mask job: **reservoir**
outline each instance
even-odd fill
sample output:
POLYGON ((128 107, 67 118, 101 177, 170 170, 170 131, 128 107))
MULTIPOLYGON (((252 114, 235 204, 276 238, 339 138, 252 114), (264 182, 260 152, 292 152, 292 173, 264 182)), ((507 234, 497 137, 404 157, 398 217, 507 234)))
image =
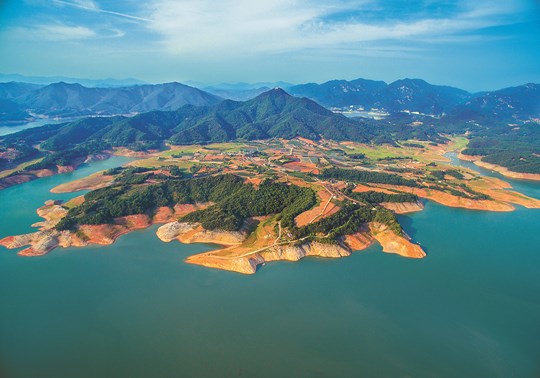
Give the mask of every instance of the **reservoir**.
MULTIPOLYGON (((283 377, 294 376, 319 377, 399 377, 539 377, 540 371, 540 211, 518 207, 513 213, 499 213, 453 209, 428 201, 424 211, 399 218, 406 232, 426 250, 428 256, 420 261, 383 253, 378 244, 344 259, 305 259, 295 263, 281 262, 269 263, 250 276, 185 264, 186 257, 215 247, 203 244, 162 243, 155 235, 156 227, 122 236, 112 246, 58 249, 42 257, 25 258, 16 255, 17 250, 0 249, 0 377, 205 377, 283 377)), ((44 178, 0 191, 0 237, 32 231, 31 224, 40 220, 35 211, 47 199, 69 199, 81 193, 53 194, 48 191, 55 186, 126 162, 130 159, 115 157, 83 166, 75 172, 44 178)), ((517 190, 540 199, 540 183, 509 180, 517 190)))

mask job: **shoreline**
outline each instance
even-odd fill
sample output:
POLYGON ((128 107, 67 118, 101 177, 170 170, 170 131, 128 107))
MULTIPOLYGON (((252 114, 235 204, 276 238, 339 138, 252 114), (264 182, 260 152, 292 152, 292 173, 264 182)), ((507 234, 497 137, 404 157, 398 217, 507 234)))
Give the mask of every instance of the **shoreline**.
MULTIPOLYGON (((74 159, 70 164, 63 166, 58 165, 53 168, 47 168, 29 171, 24 171, 19 173, 15 172, 4 177, 0 178, 0 190, 2 190, 16 185, 25 183, 44 177, 54 176, 59 174, 72 172, 78 169, 81 165, 95 161, 106 160, 114 156, 133 158, 145 158, 153 156, 155 152, 137 152, 122 148, 120 148, 113 150, 107 150, 89 155, 84 158, 82 157, 74 159)), ((69 188, 69 186, 72 182, 62 184, 58 185, 59 188, 56 192, 57 187, 50 191, 56 193, 66 193, 76 191, 76 190, 62 189, 65 187, 69 188)), ((84 190, 88 188, 82 188, 77 190, 84 190)), ((88 177, 79 180, 88 179, 88 177)), ((11 170, 14 168, 6 170, 7 171, 11 170)))
POLYGON ((31 225, 38 229, 36 232, 6 237, 0 240, 0 245, 10 249, 28 247, 17 252, 17 255, 31 257, 42 256, 59 247, 82 247, 90 245, 111 245, 121 236, 133 231, 146 229, 153 225, 161 224, 155 234, 162 242, 170 242, 176 240, 184 244, 212 244, 218 247, 207 252, 189 256, 185 259, 186 263, 247 274, 255 274, 259 265, 274 261, 297 261, 305 257, 312 256, 328 258, 338 258, 350 256, 353 252, 365 249, 377 241, 382 247, 383 252, 396 254, 409 258, 424 258, 426 254, 419 245, 413 243, 404 236, 398 235, 381 224, 371 223, 357 233, 340 237, 333 243, 289 241, 278 242, 279 238, 270 240, 271 244, 259 248, 244 245, 249 235, 246 231, 207 230, 196 223, 181 223, 175 220, 185 214, 208 206, 208 204, 180 205, 174 208, 160 207, 153 217, 143 214, 132 215, 115 219, 115 224, 93 225, 82 225, 75 231, 58 231, 54 227, 67 213, 67 209, 61 206, 62 202, 50 200, 36 211, 43 221, 31 225))
MULTIPOLYGON (((75 224, 70 230, 58 231, 55 226, 68 214, 68 210, 85 202, 84 196, 78 196, 64 203, 50 200, 37 210, 39 216, 45 220, 31 225, 38 230, 28 234, 9 236, 0 240, 0 244, 10 249, 28 247, 17 252, 23 256, 41 256, 58 247, 80 247, 90 245, 109 245, 114 243, 120 236, 158 224, 156 236, 164 242, 178 241, 185 244, 199 243, 218 245, 215 249, 185 258, 187 263, 247 274, 254 274, 260 265, 277 260, 296 261, 308 256, 339 258, 349 256, 354 251, 361 251, 376 242, 380 244, 383 252, 396 254, 410 258, 422 258, 426 256, 422 248, 397 228, 392 231, 381 223, 375 223, 372 217, 356 224, 359 230, 351 229, 335 233, 323 227, 324 231, 316 232, 316 227, 304 233, 282 228, 280 214, 268 214, 264 216, 247 218, 240 231, 206 230, 198 223, 188 223, 179 221, 184 215, 213 206, 210 202, 157 207, 146 207, 136 210, 146 212, 114 218, 105 217, 106 224, 75 224), (344 232, 353 233, 340 236, 344 232)), ((381 164, 375 172, 402 168, 400 177, 408 179, 414 178, 414 169, 421 170, 420 178, 422 182, 410 186, 397 180, 398 185, 385 183, 389 181, 353 184, 345 179, 330 182, 319 179, 312 180, 291 176, 288 169, 276 180, 302 187, 310 187, 318 198, 315 205, 295 216, 294 221, 297 227, 302 227, 319 221, 339 211, 343 201, 357 202, 341 192, 345 189, 357 192, 381 192, 386 194, 405 193, 416 195, 394 198, 410 202, 374 202, 383 200, 394 201, 392 197, 376 196, 368 202, 358 204, 384 207, 395 214, 405 214, 424 210, 425 200, 435 201, 445 206, 484 211, 507 212, 515 210, 515 204, 530 208, 540 208, 540 201, 512 190, 510 184, 503 180, 468 169, 461 170, 461 176, 448 174, 438 177, 427 161, 419 162, 413 160, 402 163, 396 168, 396 163, 381 164)), ((51 193, 69 193, 84 190, 94 190, 111 185, 116 179, 116 175, 104 175, 104 170, 73 181, 65 182, 51 189, 51 193)), ((78 165, 90 159, 105 159, 115 155, 142 158, 160 155, 154 152, 137 152, 120 148, 76 160, 78 165)), ((448 152, 449 144, 434 150, 436 157, 426 155, 437 162, 437 157, 448 160, 443 154, 448 152)), ((253 157, 254 165, 265 165, 261 157, 253 157)), ((241 164, 247 158, 243 155, 231 161, 241 164)), ((247 172, 236 166, 234 173, 240 176, 247 172)), ((451 171, 444 162, 441 169, 437 173, 451 171)), ((260 184, 261 177, 251 183, 255 186, 260 184)), ((155 172, 163 174, 160 168, 153 168, 155 172)), ((126 211, 115 214, 129 214, 134 211, 126 211)), ((176 199, 164 203, 174 203, 182 199, 176 199)), ((150 180, 148 184, 161 182, 150 180)), ((478 157, 469 157, 473 161, 478 157)))
POLYGON ((464 161, 468 161, 473 163, 479 167, 496 172, 506 177, 513 179, 531 181, 540 181, 540 174, 528 173, 514 172, 503 166, 485 162, 481 160, 482 156, 470 155, 465 155, 458 151, 457 158, 464 161))

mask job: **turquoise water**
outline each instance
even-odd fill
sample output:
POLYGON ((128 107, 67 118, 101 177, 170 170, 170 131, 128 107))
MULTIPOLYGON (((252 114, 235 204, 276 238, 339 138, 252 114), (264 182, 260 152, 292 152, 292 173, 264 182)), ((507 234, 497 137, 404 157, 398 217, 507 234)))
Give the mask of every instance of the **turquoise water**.
MULTIPOLYGON (((330 376, 351 377, 538 377, 540 373, 540 212, 521 208, 511 213, 492 213, 454 209, 428 202, 425 211, 401 218, 407 232, 423 245, 429 256, 419 261, 382 253, 377 245, 342 260, 305 259, 297 263, 269 263, 253 277, 184 264, 184 257, 207 249, 211 246, 160 242, 155 236, 155 228, 124 235, 113 246, 58 249, 40 258, 24 258, 9 250, 0 249, 0 376, 15 377, 207 377, 250 377, 330 376)), ((116 159, 94 163, 75 173, 47 178, 0 191, 2 214, 1 235, 30 231, 29 225, 38 220, 34 209, 46 199, 62 197, 47 192, 52 186, 122 162, 116 159)), ((538 183, 517 182, 532 195, 540 193, 538 183)))
POLYGON ((489 176, 499 178, 510 183, 513 189, 518 191, 529 196, 536 198, 540 198, 540 182, 535 182, 527 180, 510 179, 494 171, 479 167, 472 162, 461 160, 457 158, 457 153, 451 152, 444 155, 451 159, 451 164, 471 169, 485 176, 489 176))

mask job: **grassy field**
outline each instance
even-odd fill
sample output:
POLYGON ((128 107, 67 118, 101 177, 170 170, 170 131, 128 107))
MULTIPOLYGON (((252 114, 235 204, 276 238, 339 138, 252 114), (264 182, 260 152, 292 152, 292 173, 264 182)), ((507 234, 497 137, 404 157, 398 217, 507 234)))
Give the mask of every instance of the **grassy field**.
POLYGON ((340 143, 340 148, 344 150, 347 155, 356 154, 360 153, 365 155, 369 159, 377 159, 408 156, 405 150, 390 146, 386 145, 370 145, 354 143, 340 143))
POLYGON ((460 151, 464 149, 468 144, 469 143, 469 139, 460 136, 458 137, 454 137, 448 138, 452 141, 448 144, 448 149, 452 151, 460 151))
MULTIPOLYGON (((424 145, 423 149, 419 148, 400 146, 402 147, 398 147, 387 145, 369 145, 350 142, 340 143, 340 148, 344 150, 348 155, 361 153, 365 155, 367 159, 374 160, 378 160, 390 158, 411 158, 418 161, 426 163, 434 161, 436 162, 447 161, 442 155, 444 149, 448 150, 448 147, 444 147, 443 145, 436 146, 432 146, 427 142, 422 142, 414 140, 409 142, 424 145)), ((467 138, 453 138, 452 143, 459 146, 467 144, 467 138)))
POLYGON ((188 169, 196 163, 192 162, 174 159, 167 159, 151 158, 143 159, 134 161, 128 164, 131 166, 138 167, 153 168, 157 168, 165 166, 177 166, 180 168, 188 169))
POLYGON ((251 149, 256 147, 247 143, 237 142, 232 142, 230 143, 216 143, 205 145, 174 146, 170 146, 170 149, 161 153, 160 152, 160 156, 167 157, 174 155, 192 155, 197 152, 205 154, 212 154, 225 153, 238 152, 244 149, 251 149))

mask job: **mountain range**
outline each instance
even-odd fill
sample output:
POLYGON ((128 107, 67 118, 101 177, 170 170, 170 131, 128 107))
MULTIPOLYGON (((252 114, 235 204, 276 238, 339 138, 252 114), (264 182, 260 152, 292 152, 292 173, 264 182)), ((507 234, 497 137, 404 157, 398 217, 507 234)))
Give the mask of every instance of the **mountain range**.
MULTIPOLYGON (((320 84, 311 83, 291 86, 287 83, 279 83, 287 86, 287 92, 295 96, 305 97, 329 108, 377 109, 392 114, 403 112, 412 112, 437 116, 447 115, 452 119, 460 121, 494 118, 501 120, 526 120, 540 117, 540 85, 531 83, 489 92, 471 93, 454 87, 434 85, 419 79, 403 79, 388 84, 382 81, 359 79, 351 81, 335 80, 320 84)), ((30 119, 35 115, 62 118, 95 115, 105 116, 142 113, 155 110, 176 110, 184 105, 209 106, 217 104, 225 99, 244 101, 251 99, 269 90, 265 83, 253 84, 222 84, 201 89, 178 83, 136 85, 123 87, 93 88, 62 82, 45 85, 16 82, 0 83, 0 121, 5 123, 12 122, 23 122, 30 119)))
POLYGON ((34 114, 57 117, 76 117, 90 115, 109 115, 141 113, 153 110, 175 110, 186 104, 199 105, 199 106, 216 104, 224 100, 219 97, 195 88, 179 83, 170 83, 151 85, 136 85, 127 87, 109 88, 88 88, 76 83, 72 84, 61 82, 42 86, 25 83, 9 82, 0 84, 0 100, 8 101, 0 110, 0 116, 5 120, 17 121, 22 118, 10 116, 9 107, 26 113, 26 118, 30 114, 34 114))
POLYGON ((107 79, 96 79, 78 78, 62 76, 54 76, 50 77, 46 76, 29 76, 18 74, 12 74, 0 73, 0 82, 19 82, 46 85, 58 82, 74 83, 78 83, 87 87, 122 87, 136 85, 149 84, 143 81, 131 78, 121 79, 105 78, 107 79))
MULTIPOLYGON (((39 127, 0 137, 0 170, 9 169, 23 162, 42 157, 41 161, 25 168, 25 170, 50 169, 68 164, 75 159, 84 160, 89 156, 116 147, 126 147, 133 150, 163 149, 166 143, 175 145, 277 138, 292 139, 296 137, 302 137, 314 140, 325 139, 379 144, 388 143, 398 146, 398 142, 415 139, 438 143, 446 141, 445 134, 468 135, 470 139, 471 154, 481 154, 500 164, 526 172, 536 172, 540 170, 540 161, 536 139, 539 129, 535 122, 524 123, 521 127, 508 128, 508 123, 498 122, 483 125, 446 116, 440 118, 404 113, 398 113, 380 121, 362 118, 349 118, 334 112, 305 97, 293 97, 279 87, 263 93, 253 99, 243 102, 210 98, 217 103, 210 105, 182 105, 175 110, 142 112, 133 116, 85 117, 69 122, 39 127)), ((505 90, 497 96, 490 92, 459 105, 469 109, 461 115, 477 115, 493 107, 508 115, 508 109, 527 112, 537 108, 538 85, 527 85, 505 90), (526 100, 520 99, 525 94, 526 100)), ((4 95, 19 98, 24 88, 12 84, 8 89, 4 88, 4 95)), ((43 106, 49 101, 45 95, 34 99, 38 103, 43 100, 43 106)), ((170 96, 165 96, 170 107, 177 107, 171 103, 170 96)), ((80 85, 70 88, 80 89, 80 85)), ((36 90, 44 92, 43 87, 36 90)))
POLYGON ((457 105, 473 97, 469 92, 454 87, 433 85, 419 79, 403 79, 388 84, 382 81, 377 81, 361 79, 351 81, 335 80, 320 84, 306 84, 289 87, 289 92, 294 95, 308 97, 327 107, 337 107, 360 106, 366 109, 380 109, 392 113, 408 110, 427 114, 440 115, 447 112, 457 105))
POLYGON ((52 151, 66 150, 82 143, 93 143, 110 147, 125 146, 135 149, 158 148, 164 141, 174 144, 187 144, 229 141, 239 139, 265 139, 274 137, 291 139, 299 136, 312 139, 329 138, 340 140, 350 140, 369 141, 369 132, 361 128, 361 122, 330 111, 309 99, 293 97, 281 89, 273 89, 245 102, 225 100, 216 105, 208 106, 185 105, 174 111, 154 111, 143 113, 130 117, 88 117, 66 123, 41 127, 3 137, 2 143, 34 145, 41 142, 41 149, 52 151))

